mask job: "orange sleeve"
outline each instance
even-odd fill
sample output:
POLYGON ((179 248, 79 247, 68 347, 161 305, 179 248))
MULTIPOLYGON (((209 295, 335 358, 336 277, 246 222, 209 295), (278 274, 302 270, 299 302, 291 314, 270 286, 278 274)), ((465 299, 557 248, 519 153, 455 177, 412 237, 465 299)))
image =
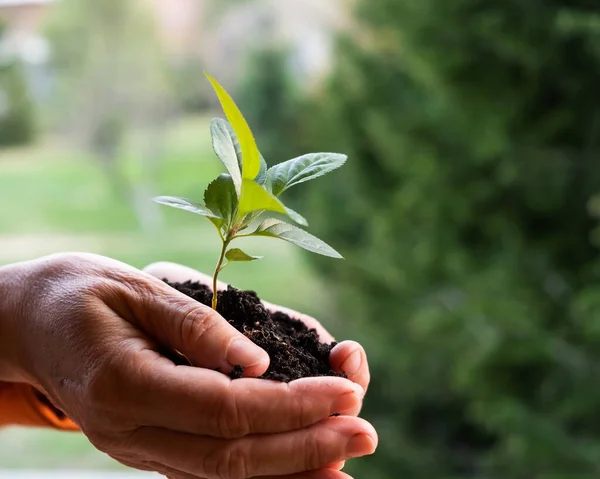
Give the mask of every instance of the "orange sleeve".
POLYGON ((79 428, 63 414, 55 408, 40 394, 35 389, 28 385, 24 384, 0 383, 0 427, 4 426, 13 425, 40 427, 46 427, 73 431, 79 428))

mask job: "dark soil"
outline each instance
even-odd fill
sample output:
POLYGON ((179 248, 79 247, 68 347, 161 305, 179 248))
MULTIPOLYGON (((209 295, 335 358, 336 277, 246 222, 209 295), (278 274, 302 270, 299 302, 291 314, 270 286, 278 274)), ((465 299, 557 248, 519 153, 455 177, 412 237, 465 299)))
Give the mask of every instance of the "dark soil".
MULTIPOLYGON (((330 352, 336 343, 326 344, 319 342, 317 332, 313 329, 309 330, 305 324, 281 312, 271 313, 264 307, 255 292, 238 290, 230 286, 227 290, 219 292, 217 311, 237 329, 267 352, 271 358, 270 367, 261 378, 285 382, 305 377, 328 376, 345 376, 330 369, 329 360, 330 352)), ((196 282, 166 284, 210 307, 213 291, 205 285, 196 282)), ((244 369, 238 365, 228 374, 233 379, 241 377, 244 369)))

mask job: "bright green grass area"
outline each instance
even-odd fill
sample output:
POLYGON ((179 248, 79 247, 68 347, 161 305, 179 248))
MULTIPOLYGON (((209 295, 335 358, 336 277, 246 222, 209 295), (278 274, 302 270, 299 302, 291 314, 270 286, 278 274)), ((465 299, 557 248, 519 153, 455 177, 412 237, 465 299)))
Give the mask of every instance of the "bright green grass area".
MULTIPOLYGON (((85 232, 120 232, 138 230, 133 210, 118 197, 109 183, 99 162, 91 159, 80 152, 49 142, 32 148, 0 151, 0 197, 3 201, 0 207, 0 233, 85 232)), ((161 194, 169 194, 201 199, 205 186, 223 170, 219 161, 212 152, 207 119, 195 118, 176 125, 165 133, 165 154, 158 171, 158 189, 161 194)), ((132 146, 125 151, 120 163, 128 178, 140 176, 139 160, 132 140, 132 146)), ((193 219, 165 213, 168 226, 195 225, 193 219)))
MULTIPOLYGON (((0 150, 0 263, 25 260, 60 251, 86 251, 106 255, 139 267, 158 260, 176 261, 211 273, 218 251, 218 238, 211 224, 199 216, 166 208, 161 209, 166 227, 153 234, 142 235, 131 209, 120 201, 103 174, 100 166, 84 155, 46 141, 38 146, 20 150, 0 150)), ((264 260, 248 264, 233 265, 224 272, 222 278, 241 288, 256 290, 263 298, 316 315, 327 307, 323 287, 311 273, 299 251, 287 243, 268 239, 260 241, 253 239, 238 242, 250 253, 266 256, 264 260)), ((157 193, 201 199, 204 187, 224 169, 211 150, 207 118, 193 118, 181 122, 167 133, 164 161, 159 169, 157 193)), ((0 431, 0 467, 45 468, 110 468, 119 467, 113 461, 98 452, 79 434, 12 429, 0 431)), ((123 157, 128 173, 135 175, 137 160, 133 149, 123 157)))

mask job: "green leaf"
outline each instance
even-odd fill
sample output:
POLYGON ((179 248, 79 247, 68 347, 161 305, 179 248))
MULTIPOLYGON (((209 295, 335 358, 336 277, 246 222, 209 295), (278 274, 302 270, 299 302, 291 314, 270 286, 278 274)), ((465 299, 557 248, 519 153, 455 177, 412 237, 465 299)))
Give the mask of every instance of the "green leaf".
POLYGON ((217 229, 219 231, 220 231, 223 225, 224 221, 222 218, 216 218, 210 217, 207 219, 212 222, 217 229))
POLYGON ((256 219, 258 216, 260 220, 271 219, 276 219, 280 221, 287 222, 291 220, 295 223, 302 226, 307 227, 308 223, 307 219, 292 209, 284 206, 285 210, 285 213, 274 212, 270 211, 264 212, 257 212, 258 214, 253 215, 252 220, 256 219))
POLYGON ((348 160, 346 155, 331 153, 311 153, 276 165, 269 169, 267 174, 268 178, 267 182, 273 194, 278 196, 292 186, 304 182, 320 177, 342 166, 348 160))
POLYGON ((274 219, 270 219, 264 221, 251 236, 264 236, 278 238, 284 240, 301 247, 309 251, 326 256, 338 259, 344 259, 338 252, 321 240, 301 229, 295 226, 274 219))
POLYGON ((223 110, 235 133, 240 144, 243 159, 242 166, 242 179, 252 180, 256 177, 260 169, 260 154, 257 147, 256 142, 250 128, 239 109, 231 97, 223 87, 211 76, 207 72, 206 76, 212 85, 222 106, 223 110))
POLYGON ((273 211, 282 213, 286 213, 285 207, 283 205, 280 201, 263 187, 251 180, 244 179, 242 186, 242 195, 239 203, 238 210, 241 215, 244 215, 251 212, 261 210, 273 211))
POLYGON ((208 185, 204 193, 204 201, 208 209, 216 216, 223 219, 226 225, 230 225, 236 213, 237 209, 238 200, 233 179, 229 174, 222 174, 208 185))
POLYGON ((213 148, 215 152, 227 169, 233 180, 238 198, 241 194, 242 176, 241 177, 242 154, 239 142, 230 124, 226 120, 219 118, 214 118, 211 122, 211 132, 213 148))
POLYGON ((249 255, 240 249, 238 248, 234 248, 227 251, 225 255, 228 261, 233 262, 235 261, 240 262, 247 262, 262 259, 262 256, 253 256, 249 255))
MULTIPOLYGON (((217 118, 212 121, 217 123, 214 127, 219 129, 219 135, 223 135, 224 133, 229 137, 237 163, 237 169, 231 168, 239 174, 242 169, 242 152, 240 144, 234 131, 230 124, 227 120, 217 118)), ((260 158, 260 165, 259 172, 254 181, 261 185, 265 185, 267 178, 267 173, 268 167, 264 158, 261 153, 260 158)), ((232 151, 228 147, 227 152, 231 157, 232 151)), ((215 147, 214 140, 215 135, 213 133, 213 147, 215 147)), ((241 174, 240 176, 240 190, 241 188, 241 174)), ((238 187, 236 183, 236 192, 238 187)), ((232 173, 228 166, 228 170, 232 173)), ((232 175, 234 178, 234 183, 236 178, 232 175)), ((211 123, 211 129, 213 128, 211 123)), ((218 151, 217 154, 219 156, 218 151)))
POLYGON ((257 177, 253 180, 257 183, 263 186, 264 186, 267 181, 267 175, 268 167, 266 162, 264 158, 261 153, 260 158, 260 168, 257 177))
POLYGON ((286 213, 293 221, 303 226, 307 227, 308 225, 308 221, 301 215, 295 211, 290 208, 286 207, 285 206, 286 213))
POLYGON ((213 219, 221 219, 219 216, 203 205, 194 202, 184 198, 179 197, 162 196, 154 198, 155 202, 160 204, 187 211, 213 219))

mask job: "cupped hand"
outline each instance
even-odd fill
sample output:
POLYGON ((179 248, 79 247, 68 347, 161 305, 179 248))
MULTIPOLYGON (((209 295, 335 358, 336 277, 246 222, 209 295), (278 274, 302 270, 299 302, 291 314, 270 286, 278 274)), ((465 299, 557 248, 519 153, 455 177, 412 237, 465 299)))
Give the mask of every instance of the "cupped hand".
MULTIPOLYGON (((333 370, 345 373, 350 380, 361 386, 364 391, 368 389, 370 378, 370 373, 366 353, 361 345, 353 341, 344 341, 337 344, 331 352, 330 363, 333 370)), ((212 277, 191 268, 176 263, 166 262, 157 262, 145 267, 144 271, 160 279, 164 279, 172 283, 190 281, 195 281, 212 287, 212 277)), ((310 328, 315 328, 321 341, 327 343, 333 342, 334 338, 316 319, 290 309, 263 301, 264 305, 271 311, 278 311, 286 313, 291 317, 301 320, 310 328)), ((219 281, 218 289, 227 289, 226 283, 219 281)), ((360 410, 355 410, 356 415, 360 410)))
POLYGON ((334 469, 343 461, 374 452, 378 437, 370 424, 353 416, 360 408, 368 377, 363 370, 354 382, 339 378, 307 378, 287 384, 251 378, 265 372, 270 361, 266 353, 248 340, 211 309, 170 288, 156 277, 111 259, 89 254, 63 254, 0 268, 0 365, 12 365, 10 371, 0 367, 1 379, 16 379, 33 384, 80 427, 97 448, 136 469, 156 471, 173 478, 240 479, 268 477, 294 479, 341 479, 349 477, 334 469), (194 366, 178 366, 160 352, 166 349, 180 351, 194 366), (233 381, 213 369, 227 370, 238 364, 244 366, 247 377, 233 381), (343 417, 329 417, 338 412, 343 417))

